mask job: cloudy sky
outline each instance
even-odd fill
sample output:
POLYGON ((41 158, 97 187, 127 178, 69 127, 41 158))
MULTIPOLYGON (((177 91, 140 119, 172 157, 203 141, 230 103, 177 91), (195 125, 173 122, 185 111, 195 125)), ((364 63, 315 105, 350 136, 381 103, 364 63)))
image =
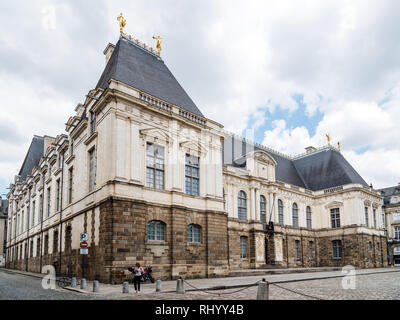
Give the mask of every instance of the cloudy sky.
POLYGON ((400 44, 398 33, 400 26, 400 0, 362 0, 222 1, 123 1, 87 0, 83 1, 17 0, 1 0, 0 8, 0 193, 6 192, 6 187, 20 168, 33 135, 56 135, 64 132, 66 122, 77 104, 84 101, 85 94, 96 85, 104 67, 103 51, 108 42, 114 43, 118 40, 119 28, 116 18, 122 11, 127 20, 126 32, 155 47, 153 34, 164 36, 162 56, 165 62, 205 116, 223 124, 226 129, 244 135, 253 128, 255 140, 287 154, 301 154, 307 146, 321 146, 326 144, 325 134, 330 133, 333 144, 340 140, 344 155, 368 183, 372 183, 377 188, 395 185, 400 181, 400 44))

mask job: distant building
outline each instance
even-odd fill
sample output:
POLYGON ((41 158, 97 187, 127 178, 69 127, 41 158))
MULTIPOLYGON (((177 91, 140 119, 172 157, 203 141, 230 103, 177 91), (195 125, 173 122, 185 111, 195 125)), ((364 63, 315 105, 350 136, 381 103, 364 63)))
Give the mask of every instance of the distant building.
POLYGON ((383 208, 385 215, 381 218, 385 220, 385 225, 387 233, 388 243, 388 258, 390 263, 396 266, 400 266, 400 183, 396 186, 390 187, 379 190, 384 198, 384 204, 383 208))
POLYGON ((0 267, 1 267, 5 266, 6 250, 6 245, 7 225, 8 205, 8 200, 4 199, 0 196, 0 267))
POLYGON ((330 145, 319 148, 309 147, 304 154, 291 157, 223 130, 223 125, 205 117, 177 81, 158 54, 133 38, 122 35, 117 43, 106 47, 106 66, 96 86, 66 123, 66 133, 55 137, 34 137, 18 176, 10 187, 10 208, 7 247, 7 267, 39 272, 45 264, 56 264, 61 272, 69 271, 79 276, 85 271, 86 278, 111 283, 123 282, 128 275, 127 267, 137 262, 153 266, 154 276, 161 278, 225 276, 232 270, 244 268, 331 266, 381 267, 387 265, 387 252, 382 215, 383 196, 367 184, 337 149, 330 145), (84 260, 80 252, 80 233, 89 234, 88 253, 84 260))

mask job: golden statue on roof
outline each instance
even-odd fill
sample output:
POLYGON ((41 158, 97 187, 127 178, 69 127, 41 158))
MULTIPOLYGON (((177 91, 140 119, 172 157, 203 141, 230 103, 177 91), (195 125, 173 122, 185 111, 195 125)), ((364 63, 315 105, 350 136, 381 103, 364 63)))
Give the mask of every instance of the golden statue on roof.
POLYGON ((331 138, 329 134, 326 134, 326 137, 328 141, 328 145, 330 145, 330 142, 331 138))
POLYGON ((164 39, 160 36, 153 36, 153 39, 157 40, 157 48, 156 46, 157 50, 159 56, 161 53, 161 43, 162 41, 160 40, 164 39))
POLYGON ((123 29, 126 25, 126 19, 124 19, 123 15, 121 12, 120 16, 117 17, 117 21, 119 22, 120 26, 120 34, 122 35, 123 33, 123 29))
POLYGON ((341 149, 341 145, 339 141, 338 142, 338 150, 340 153, 341 149))

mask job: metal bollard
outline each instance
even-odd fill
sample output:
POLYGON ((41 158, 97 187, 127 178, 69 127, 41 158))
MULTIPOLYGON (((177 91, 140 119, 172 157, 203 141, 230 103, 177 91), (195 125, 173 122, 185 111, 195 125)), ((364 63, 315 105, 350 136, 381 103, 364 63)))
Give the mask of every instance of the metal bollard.
POLYGON ((184 284, 183 279, 181 279, 181 278, 177 280, 177 284, 176 293, 179 294, 185 294, 184 284))
POLYGON ((93 285, 93 292, 98 292, 99 290, 99 282, 98 280, 94 280, 93 285))
POLYGON ((157 280, 156 283, 156 292, 161 292, 162 290, 162 284, 161 280, 157 280))
POLYGON ((128 282, 124 282, 123 284, 123 288, 122 293, 129 293, 129 284, 128 282))
POLYGON ((263 281, 259 283, 257 292, 257 296, 256 300, 269 300, 269 283, 264 281, 266 280, 264 278, 263 281))
POLYGON ((83 278, 82 280, 81 278, 80 287, 82 290, 86 290, 86 279, 83 278))
POLYGON ((71 287, 76 288, 77 284, 77 280, 76 277, 72 277, 71 283, 71 287))

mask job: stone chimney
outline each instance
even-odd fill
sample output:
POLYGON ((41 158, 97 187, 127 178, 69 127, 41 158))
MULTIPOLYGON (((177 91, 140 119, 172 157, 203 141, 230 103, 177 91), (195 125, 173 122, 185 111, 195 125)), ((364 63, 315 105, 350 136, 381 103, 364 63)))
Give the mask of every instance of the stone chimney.
POLYGON ((103 52, 106 57, 106 65, 107 65, 110 58, 115 48, 115 45, 114 45, 110 43, 109 43, 103 52))
POLYGON ((306 153, 308 154, 313 152, 317 150, 315 147, 311 146, 304 148, 306 149, 306 153))

